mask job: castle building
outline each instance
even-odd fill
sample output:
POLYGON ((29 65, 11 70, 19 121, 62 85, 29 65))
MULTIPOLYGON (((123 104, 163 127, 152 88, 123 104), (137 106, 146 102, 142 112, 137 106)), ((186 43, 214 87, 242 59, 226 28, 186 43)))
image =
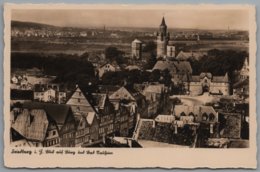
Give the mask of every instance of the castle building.
POLYGON ((227 73, 223 76, 214 76, 210 73, 202 73, 199 75, 192 75, 188 80, 184 81, 184 84, 186 88, 190 93, 192 95, 199 95, 204 93, 205 92, 209 92, 210 94, 229 95, 230 95, 230 82, 227 73))
POLYGON ((164 57, 167 55, 167 47, 170 36, 169 32, 167 32, 167 25, 166 25, 164 17, 163 18, 161 24, 159 28, 159 32, 157 34, 157 58, 164 57))
POLYGON ((142 55, 142 42, 140 40, 136 39, 132 42, 132 58, 137 59, 141 59, 142 55))

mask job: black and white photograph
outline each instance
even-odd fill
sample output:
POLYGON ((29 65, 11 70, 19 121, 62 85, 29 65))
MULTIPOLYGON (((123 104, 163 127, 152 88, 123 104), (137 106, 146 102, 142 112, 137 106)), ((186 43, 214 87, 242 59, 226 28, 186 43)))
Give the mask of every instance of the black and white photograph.
POLYGON ((255 106, 254 84, 255 70, 255 56, 251 42, 255 40, 250 31, 250 8, 201 8, 197 6, 193 8, 140 8, 131 7, 107 8, 73 8, 63 9, 54 7, 41 9, 33 8, 22 8, 12 9, 10 13, 9 39, 10 51, 8 55, 10 72, 7 80, 8 84, 9 104, 5 105, 9 111, 6 131, 9 137, 7 141, 13 153, 18 155, 25 148, 74 148, 82 148, 79 150, 88 150, 92 148, 107 148, 99 154, 110 154, 110 148, 121 148, 117 150, 141 150, 145 148, 163 148, 174 151, 179 149, 218 150, 250 149, 254 147, 251 138, 255 138, 251 130, 252 120, 255 120, 255 111, 250 109, 255 106))

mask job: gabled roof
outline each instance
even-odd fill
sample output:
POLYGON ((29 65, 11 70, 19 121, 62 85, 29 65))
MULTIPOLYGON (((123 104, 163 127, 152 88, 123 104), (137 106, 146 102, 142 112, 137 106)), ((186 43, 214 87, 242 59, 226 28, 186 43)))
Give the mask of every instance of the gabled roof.
POLYGON ((69 110, 71 110, 69 105, 61 104, 42 103, 39 102, 28 102, 30 103, 25 103, 23 104, 23 108, 32 109, 42 109, 47 113, 48 117, 49 117, 53 120, 59 125, 63 125, 64 124, 66 119, 68 115, 71 111, 69 110))
POLYGON ((171 74, 178 73, 192 73, 192 69, 190 63, 187 61, 167 61, 169 60, 164 61, 160 60, 161 61, 157 61, 152 70, 156 70, 157 69, 162 71, 166 69, 168 69, 169 70, 171 74))
POLYGON ((131 43, 141 43, 143 42, 138 39, 136 39, 131 43))
POLYGON ((191 58, 195 59, 196 60, 200 60, 205 54, 206 56, 206 53, 198 52, 188 52, 180 51, 176 57, 177 60, 187 60, 191 58))
POLYGON ((178 72, 177 71, 177 68, 173 63, 172 61, 165 61, 159 60, 161 61, 157 61, 152 70, 160 70, 162 71, 168 69, 172 75, 173 72, 174 73, 178 72))
POLYGON ((120 70, 122 68, 116 63, 118 62, 113 62, 111 63, 107 62, 105 63, 98 68, 102 68, 106 65, 110 65, 113 66, 116 70, 120 70))
POLYGON ((67 100, 66 104, 68 105, 75 104, 75 99, 81 99, 80 103, 77 104, 82 105, 86 105, 86 104, 92 107, 92 110, 95 111, 94 105, 95 107, 95 101, 91 93, 89 92, 87 92, 87 90, 81 87, 77 86, 76 86, 75 90, 71 95, 69 99, 67 100), (81 92, 81 93, 83 96, 76 95, 76 92, 81 92))
POLYGON ((185 61, 173 61, 173 62, 176 67, 178 71, 179 72, 192 73, 192 69, 190 63, 191 62, 185 61))
POLYGON ((47 129, 49 124, 45 110, 41 109, 26 109, 26 108, 22 110, 21 114, 19 114, 14 122, 14 123, 11 124, 11 127, 17 132, 25 138, 32 141, 37 141, 42 142, 45 138, 47 129))

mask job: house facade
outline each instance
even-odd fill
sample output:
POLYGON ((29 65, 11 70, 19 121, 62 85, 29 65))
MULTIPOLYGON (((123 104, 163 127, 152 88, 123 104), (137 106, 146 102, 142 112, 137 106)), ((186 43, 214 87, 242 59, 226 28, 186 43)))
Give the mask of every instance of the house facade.
POLYGON ((188 80, 184 81, 184 83, 185 89, 190 92, 191 95, 199 95, 205 93, 203 92, 208 92, 212 94, 226 95, 230 95, 230 85, 229 78, 227 73, 223 76, 214 76, 210 73, 202 73, 198 76, 193 75, 189 78, 185 78, 188 80))

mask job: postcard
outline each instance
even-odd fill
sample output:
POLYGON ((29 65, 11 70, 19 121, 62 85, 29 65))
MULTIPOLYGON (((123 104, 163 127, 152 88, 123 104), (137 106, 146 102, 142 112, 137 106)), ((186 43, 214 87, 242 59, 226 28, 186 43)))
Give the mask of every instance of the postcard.
POLYGON ((143 5, 127 4, 14 4, 6 3, 4 7, 4 47, 4 163, 6 167, 13 168, 163 168, 171 169, 176 168, 246 168, 255 169, 257 165, 256 154, 256 32, 255 9, 254 5, 217 5, 209 4, 187 5, 167 5, 149 4, 143 5))

